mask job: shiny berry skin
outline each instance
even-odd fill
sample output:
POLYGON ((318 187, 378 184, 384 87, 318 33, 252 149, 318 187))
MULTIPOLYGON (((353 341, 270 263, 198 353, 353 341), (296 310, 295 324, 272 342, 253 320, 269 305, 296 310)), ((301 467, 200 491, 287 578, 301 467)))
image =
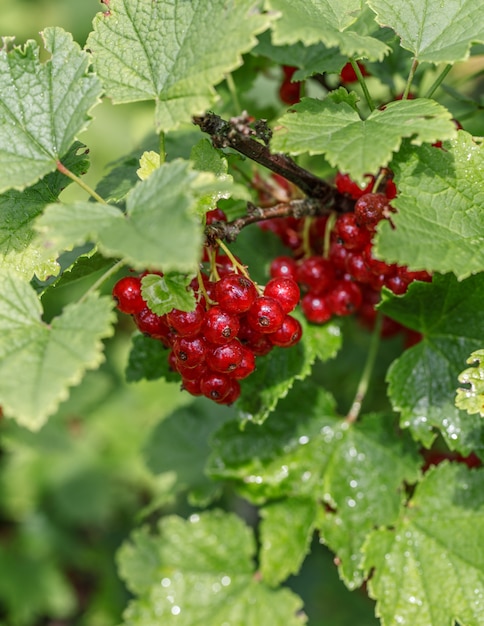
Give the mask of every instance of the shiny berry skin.
POLYGON ((332 316, 332 312, 328 304, 327 297, 309 292, 304 295, 301 301, 301 308, 307 320, 312 323, 317 324, 322 324, 328 321, 332 316))
POLYGON ((204 396, 217 402, 222 401, 233 389, 232 380, 228 375, 221 373, 209 371, 200 378, 200 391, 204 396))
MULTIPOLYGON (((249 348, 242 344, 241 343, 242 353, 242 358, 240 362, 236 368, 230 372, 230 376, 235 379, 240 380, 245 378, 251 374, 255 369, 256 365, 254 352, 249 348)), ((270 337, 270 335, 266 335, 266 337, 270 337)))
POLYGON ((300 101, 301 93, 301 83, 296 81, 292 83, 290 78, 285 78, 281 84, 279 90, 279 96, 281 100, 284 104, 291 105, 298 103, 300 101))
POLYGON ((238 337, 242 344, 251 350, 255 356, 263 356, 269 353, 272 349, 273 345, 269 338, 269 335, 258 332, 248 325, 247 320, 242 318, 238 337))
POLYGON ((173 368, 181 375, 183 379, 192 380, 199 380, 200 378, 208 369, 206 364, 204 361, 193 367, 187 367, 184 362, 177 359, 176 355, 172 351, 173 359, 173 368))
POLYGON ((112 293, 117 305, 118 310, 127 314, 136 314, 143 310, 147 305, 141 294, 141 278, 138 276, 125 276, 116 282, 113 288, 112 293))
POLYGON ((186 379, 182 375, 182 384, 181 388, 189 393, 194 396, 198 396, 202 395, 201 387, 200 378, 194 380, 186 379))
POLYGON ((288 313, 294 310, 298 303, 300 298, 300 290, 298 285, 292 278, 284 277, 277 277, 270 280, 266 285, 264 289, 264 295, 273 298, 278 301, 285 313, 288 313))
POLYGON ((170 338, 171 332, 166 320, 166 315, 162 316, 159 316, 153 312, 147 307, 146 307, 138 313, 134 315, 134 320, 136 325, 141 332, 156 339, 166 340, 170 338))
POLYGON ((228 343, 220 346, 212 347, 207 350, 205 360, 208 367, 215 371, 223 373, 229 373, 236 369, 239 364, 241 363, 243 355, 243 348, 239 341, 236 339, 228 343))
POLYGON ((173 346, 172 348, 177 360, 185 367, 193 367, 197 366, 205 360, 207 349, 207 343, 200 337, 189 338, 185 337, 176 337, 173 342, 173 346))
POLYGON ((260 296, 255 301, 247 313, 247 323, 255 330, 262 333, 269 333, 274 332, 280 328, 284 320, 285 314, 280 304, 275 299, 265 296, 260 296))
POLYGON ((206 312, 202 327, 202 334, 208 342, 219 345, 227 343, 236 337, 239 331, 240 326, 240 322, 237 316, 227 312, 219 306, 214 306, 206 312))
POLYGON ((409 282, 408 280, 398 273, 385 279, 385 286, 389 289, 396 295, 402 295, 406 292, 408 288, 409 282))
POLYGON ((282 325, 277 331, 268 335, 269 338, 275 346, 284 347, 290 347, 298 343, 302 336, 302 328, 300 322, 295 318, 287 314, 282 325))
POLYGON ((355 204, 354 212, 357 224, 363 226, 372 231, 374 231, 378 222, 382 220, 385 216, 385 212, 389 210, 388 200, 385 194, 377 193, 367 193, 360 197, 355 204))
POLYGON ((332 291, 328 294, 327 298, 329 307, 333 314, 340 316, 348 315, 358 310, 362 303, 362 294, 361 290, 356 283, 349 281, 343 280, 338 282, 332 291))
POLYGON ((319 256, 311 256, 301 261, 297 272, 298 281, 307 287, 310 292, 321 294, 329 290, 335 284, 336 278, 333 263, 329 260, 319 256))
POLYGON ((182 311, 178 309, 172 309, 166 316, 167 323, 174 332, 180 336, 193 337, 197 335, 201 329, 205 314, 205 309, 199 302, 193 311, 182 311))
POLYGON ((271 263, 269 270, 270 276, 273 278, 281 276, 290 277, 296 280, 297 272, 297 264, 295 260, 291 257, 287 256, 279 256, 274 259, 271 263))
POLYGON ((355 213, 345 213, 337 217, 334 229, 334 232, 339 242, 340 242, 349 250, 361 250, 370 242, 371 236, 369 231, 360 227, 356 220, 355 213))
POLYGON ((216 283, 215 290, 216 299, 220 307, 228 312, 238 315, 247 312, 258 296, 256 287, 250 279, 240 274, 232 273, 224 276, 216 283))
POLYGON ((241 392, 241 387, 237 380, 231 377, 231 386, 229 392, 221 399, 215 400, 218 404, 229 405, 233 404, 239 397, 241 392))

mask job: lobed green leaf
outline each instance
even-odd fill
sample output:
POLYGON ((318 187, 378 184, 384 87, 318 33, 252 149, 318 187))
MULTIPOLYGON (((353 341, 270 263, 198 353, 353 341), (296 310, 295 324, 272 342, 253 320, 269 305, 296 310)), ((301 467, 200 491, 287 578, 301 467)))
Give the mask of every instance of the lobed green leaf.
POLYGON ((368 585, 370 596, 377 600, 377 614, 381 619, 382 626, 397 624, 411 624, 415 626, 435 626, 450 625, 456 622, 470 626, 479 626, 484 618, 484 560, 478 547, 484 540, 484 469, 469 471, 466 466, 445 462, 429 471, 392 529, 380 529, 370 536, 365 546, 365 567, 368 574, 372 572, 368 585))
POLYGON ((23 189, 56 169, 56 162, 65 156, 76 137, 87 125, 89 120, 88 113, 99 100, 102 88, 99 79, 92 73, 88 74, 89 58, 73 40, 72 36, 60 28, 48 27, 42 33, 46 50, 51 54, 51 58, 42 64, 39 59, 39 47, 35 41, 29 40, 23 48, 18 47, 8 50, 6 44, 0 51, 0 82, 2 86, 0 93, 0 193, 10 188, 23 189))
POLYGON ((412 144, 419 145, 426 142, 430 143, 455 136, 456 130, 449 111, 435 101, 421 98, 413 100, 397 101, 389 103, 384 110, 375 110, 364 121, 350 102, 344 89, 338 89, 322 101, 309 98, 304 99, 279 119, 278 124, 282 128, 274 134, 271 146, 276 151, 294 154, 324 154, 331 165, 348 174, 357 181, 363 181, 365 174, 377 172, 379 168, 388 165, 394 153, 398 151, 404 138, 411 138, 412 144))
POLYGON ((417 60, 435 63, 452 63, 468 59, 471 43, 484 43, 484 27, 482 21, 482 4, 469 0, 368 0, 368 5, 376 12, 378 24, 392 28, 400 37, 402 47, 412 52, 417 60))
POLYGON ((456 406, 460 409, 466 410, 469 414, 478 413, 484 418, 484 368, 482 362, 484 358, 484 350, 480 349, 473 352, 467 360, 467 363, 473 366, 466 369, 459 374, 458 379, 461 384, 466 385, 457 390, 456 401, 456 406))
POLYGON ((434 276, 432 283, 416 282, 410 285, 407 295, 400 297, 386 296, 380 307, 381 311, 406 326, 423 334, 423 340, 402 354, 392 365, 388 371, 389 395, 395 409, 401 412, 401 426, 410 428, 413 436, 429 448, 437 431, 441 432, 448 446, 466 455, 473 450, 483 452, 483 427, 481 418, 475 415, 471 416, 455 407, 455 390, 462 367, 471 352, 481 347, 484 330, 484 275, 480 274, 459 282, 452 274, 434 276))
POLYGON ((484 172, 484 151, 481 145, 475 143, 468 133, 459 131, 455 140, 444 143, 444 149, 427 146, 403 145, 392 164, 399 193, 392 203, 398 210, 392 217, 394 228, 386 221, 380 225, 374 253, 389 262, 396 262, 414 269, 425 269, 444 273, 452 272, 460 279, 484 270, 484 219, 482 215, 484 172))
POLYGON ((156 104, 155 123, 157 131, 175 129, 181 122, 189 122, 193 115, 202 113, 215 103, 216 97, 214 86, 221 82, 225 76, 242 64, 242 55, 257 44, 256 36, 270 25, 271 17, 258 11, 256 0, 231 0, 228 5, 224 0, 198 0, 194 2, 142 2, 138 0, 111 0, 107 14, 99 13, 93 21, 93 30, 86 44, 92 52, 94 67, 102 81, 107 94, 116 103, 146 100, 154 100, 156 104))
POLYGON ((17 275, 3 270, 0 274, 0 316, 2 320, 2 331, 0 339, 0 403, 6 416, 15 418, 19 423, 36 431, 56 409, 61 401, 67 399, 69 387, 79 383, 85 371, 99 365, 103 359, 101 339, 112 335, 114 316, 112 310, 113 304, 111 299, 91 294, 82 301, 67 305, 62 313, 48 324, 41 320, 41 306, 34 290, 17 275))

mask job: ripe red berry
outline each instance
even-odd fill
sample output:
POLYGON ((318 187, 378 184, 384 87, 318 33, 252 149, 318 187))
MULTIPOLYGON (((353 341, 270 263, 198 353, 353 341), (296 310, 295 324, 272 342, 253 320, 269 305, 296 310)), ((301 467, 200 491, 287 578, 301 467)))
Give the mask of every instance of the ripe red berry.
POLYGON ((281 276, 290 277, 296 280, 297 270, 297 266, 296 262, 292 257, 286 256, 279 256, 274 259, 271 263, 269 270, 270 276, 273 278, 281 276))
POLYGON ((341 280, 336 285, 332 291, 327 295, 328 305, 333 314, 340 316, 348 315, 358 310, 362 302, 362 295, 360 287, 356 283, 351 281, 341 280))
POLYGON ((231 378, 230 383, 230 389, 226 395, 221 399, 215 400, 218 404, 229 405, 233 404, 238 398, 240 396, 241 390, 240 384, 233 378, 231 378))
POLYGON ((300 101, 301 93, 301 83, 296 81, 292 83, 290 78, 285 78, 281 84, 279 90, 279 96, 281 100, 284 104, 291 105, 298 103, 300 101))
POLYGON ((389 210, 388 199, 386 195, 378 193, 367 193, 362 196, 356 201, 354 211, 357 224, 365 227, 372 231, 374 231, 378 222, 382 220, 385 216, 385 212, 389 210))
POLYGON ((181 337, 176 337, 173 342, 173 351, 178 361, 179 361, 186 367, 193 367, 197 366, 204 361, 207 350, 207 345, 203 338, 198 336, 193 338, 181 337))
POLYGON ((248 324, 246 319, 242 318, 238 337, 242 344, 251 350, 255 356, 263 356, 269 353, 272 349, 273 345, 269 338, 269 335, 256 331, 248 324))
POLYGON ((231 273, 224 276, 216 283, 215 294, 217 300, 220 307, 228 312, 239 315, 248 311, 251 306, 258 296, 256 287, 250 279, 240 274, 231 273))
POLYGON ((364 194, 368 192, 372 191, 375 180, 374 177, 369 175, 364 177, 369 179, 369 181, 363 188, 351 179, 349 175, 338 172, 335 178, 335 184, 338 191, 349 195, 356 200, 364 194))
POLYGON ((301 301, 301 308, 307 320, 312 323, 318 324, 322 324, 328 321, 332 316, 332 312, 328 304, 326 297, 310 292, 304 295, 301 301))
POLYGON ((157 339, 166 340, 171 339, 171 332, 166 320, 166 315, 159 316, 153 312, 147 307, 146 307, 134 315, 134 320, 140 332, 157 339))
POLYGON ((345 213, 337 217, 334 229, 334 232, 338 240, 349 250, 361 250, 371 241, 371 235, 369 231, 363 228, 357 223, 355 213, 345 213))
POLYGON ((335 283, 336 277, 333 263, 329 260, 319 256, 313 256, 303 259, 298 268, 297 277, 299 282, 309 288, 307 289, 315 294, 322 294, 329 290, 335 283))
POLYGON ((214 209, 207 212, 205 218, 206 216, 206 224, 209 225, 214 223, 215 222, 220 221, 225 222, 227 221, 227 217, 224 211, 218 207, 214 209))
POLYGON ((172 309, 166 316, 167 323, 174 332, 180 336, 193 337, 197 335, 201 329, 205 314, 205 310, 203 305, 198 303, 193 311, 182 311, 178 309, 172 309))
POLYGON ((285 313, 292 312, 299 302, 300 294, 299 286, 292 278, 286 277, 277 277, 270 280, 266 285, 264 289, 264 295, 273 298, 278 301, 285 313))
POLYGON ((284 320, 285 314, 280 304, 275 299, 265 296, 261 296, 256 299, 247 313, 247 323, 255 330, 262 333, 269 333, 274 332, 280 328, 284 320))
POLYGON ((221 373, 209 371, 200 378, 200 390, 203 395, 217 402, 222 401, 233 389, 232 380, 228 375, 221 373))
POLYGON ((219 306, 214 306, 206 312, 202 327, 202 334, 208 342, 219 345, 227 343, 236 337, 239 331, 240 325, 238 317, 224 310, 219 306))
POLYGON ((274 345, 281 347, 290 347, 298 343, 302 336, 302 328, 300 322, 295 318, 287 314, 282 325, 277 331, 268 335, 269 338, 274 345))
POLYGON ((141 291, 141 278, 138 276, 125 276, 116 282, 113 288, 112 293, 117 305, 118 310, 127 314, 134 314, 138 313, 146 307, 146 301, 142 298, 141 291))
POLYGON ((242 358, 240 362, 236 368, 230 372, 230 376, 235 379, 240 380, 245 378, 251 374, 255 369, 256 365, 254 352, 248 347, 242 344, 241 343, 242 353, 242 358))
POLYGON ((236 339, 224 345, 210 347, 206 352, 205 360, 209 368, 215 371, 227 374, 235 370, 242 360, 243 356, 243 349, 239 341, 236 339))

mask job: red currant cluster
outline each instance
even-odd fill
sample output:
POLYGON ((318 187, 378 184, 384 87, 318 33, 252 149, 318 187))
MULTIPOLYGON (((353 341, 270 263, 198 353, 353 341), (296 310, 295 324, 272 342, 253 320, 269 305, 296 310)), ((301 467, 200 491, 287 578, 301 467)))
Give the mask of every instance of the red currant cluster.
MULTIPOLYGON (((377 224, 383 219, 391 220, 393 210, 389 201, 396 196, 396 187, 389 177, 384 185, 384 192, 374 192, 375 179, 369 176, 367 186, 361 188, 346 175, 338 174, 335 181, 338 191, 355 200, 354 212, 340 214, 336 217, 298 218, 290 217, 262 222, 260 227, 274 231, 292 252, 292 256, 286 255, 275 258, 270 267, 271 277, 290 277, 297 281, 302 291, 301 308, 308 321, 319 324, 325 323, 333 316, 344 316, 354 313, 363 324, 372 328, 376 315, 375 305, 380 301, 381 288, 385 286, 397 295, 404 294, 412 280, 430 281, 431 277, 426 271, 412 272, 407 267, 384 263, 373 255, 373 239, 377 224)), ((402 326, 388 318, 384 318, 382 332, 386 337, 402 330, 402 326)))
POLYGON ((271 279, 262 290, 253 282, 235 257, 231 258, 217 249, 209 248, 206 252, 206 262, 210 263, 209 273, 204 270, 189 284, 197 303, 193 311, 172 310, 164 315, 158 315, 151 311, 142 295, 142 275, 130 275, 122 278, 114 285, 113 294, 119 310, 132 316, 139 330, 145 334, 159 340, 169 351, 168 357, 170 368, 180 374, 183 388, 193 395, 203 395, 221 404, 232 404, 240 395, 240 381, 250 375, 256 367, 256 357, 266 355, 275 347, 289 347, 295 345, 302 337, 302 329, 298 320, 290 314, 299 302, 300 294, 298 285, 292 278, 284 276, 271 279))

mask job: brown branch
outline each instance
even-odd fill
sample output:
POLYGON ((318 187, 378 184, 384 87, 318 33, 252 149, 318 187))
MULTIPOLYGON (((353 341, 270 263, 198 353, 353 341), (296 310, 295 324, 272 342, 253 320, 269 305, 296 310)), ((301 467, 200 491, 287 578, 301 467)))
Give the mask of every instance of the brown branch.
POLYGON ((324 215, 329 213, 331 209, 326 207, 319 199, 305 198, 303 199, 295 199, 289 202, 282 202, 269 207, 261 208, 249 202, 247 206, 247 214, 230 222, 215 222, 207 226, 205 230, 205 234, 208 245, 215 245, 216 238, 231 242, 235 241, 241 230, 251 224, 275 218, 292 217, 298 218, 324 215))
POLYGON ((206 113, 205 115, 193 118, 193 122, 210 135, 214 146, 220 148, 230 147, 295 184, 305 194, 310 198, 315 198, 319 199, 329 206, 336 204, 341 205, 346 199, 331 185, 295 163, 290 157, 279 153, 271 153, 267 145, 271 132, 266 125, 260 121, 255 124, 256 131, 249 126, 249 117, 245 115, 227 121, 212 113, 206 113), (253 137, 262 138, 263 144, 253 137))

